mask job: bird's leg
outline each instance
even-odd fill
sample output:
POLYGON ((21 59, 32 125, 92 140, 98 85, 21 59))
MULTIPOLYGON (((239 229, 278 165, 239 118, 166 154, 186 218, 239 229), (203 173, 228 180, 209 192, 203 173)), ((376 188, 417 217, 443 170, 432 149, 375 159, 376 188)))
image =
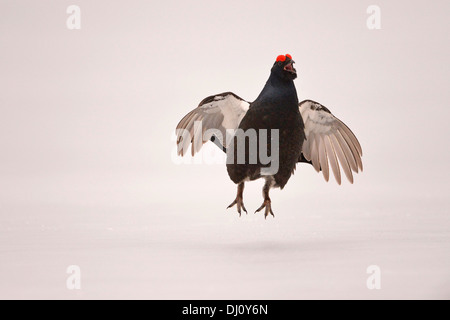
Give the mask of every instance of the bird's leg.
POLYGON ((237 210, 239 214, 240 217, 241 215, 241 209, 243 209, 247 214, 247 211, 244 205, 243 200, 244 182, 242 182, 238 184, 237 193, 236 199, 227 207, 227 209, 232 207, 235 205, 237 205, 237 210))
POLYGON ((269 192, 272 186, 274 181, 272 177, 268 178, 266 178, 266 181, 263 187, 262 194, 263 192, 264 201, 262 205, 255 211, 255 213, 261 211, 264 207, 265 209, 265 220, 269 214, 270 213, 274 218, 274 214, 271 208, 271 200, 269 196, 269 192))

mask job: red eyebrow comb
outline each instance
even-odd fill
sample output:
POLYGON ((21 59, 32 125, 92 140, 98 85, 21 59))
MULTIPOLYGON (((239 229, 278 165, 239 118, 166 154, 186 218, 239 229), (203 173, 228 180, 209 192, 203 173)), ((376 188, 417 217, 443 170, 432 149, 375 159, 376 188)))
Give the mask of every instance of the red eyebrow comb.
POLYGON ((284 62, 286 59, 287 58, 291 60, 292 60, 292 56, 289 54, 285 54, 287 55, 279 55, 276 60, 276 62, 284 62))
POLYGON ((286 60, 286 56, 282 55, 279 55, 276 60, 276 62, 284 62, 286 60))

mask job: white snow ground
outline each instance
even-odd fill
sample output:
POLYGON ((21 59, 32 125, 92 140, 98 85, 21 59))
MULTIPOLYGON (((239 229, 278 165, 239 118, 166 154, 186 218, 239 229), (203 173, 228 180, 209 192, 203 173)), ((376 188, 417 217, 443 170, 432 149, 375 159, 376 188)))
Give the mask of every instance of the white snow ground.
MULTIPOLYGON (((204 190, 208 174, 198 177, 199 184, 182 197, 182 187, 173 186, 168 199, 137 200, 133 205, 124 203, 128 188, 116 185, 116 202, 102 202, 95 185, 87 191, 99 199, 99 204, 29 203, 10 203, 2 207, 0 226, 0 298, 79 299, 311 299, 417 299, 450 299, 450 237, 447 199, 432 196, 406 198, 377 194, 350 200, 348 196, 358 194, 358 177, 355 185, 334 186, 321 181, 313 169, 299 169, 285 190, 272 192, 273 205, 276 217, 265 220, 261 215, 250 213, 239 218, 235 211, 224 209, 234 196, 234 185, 226 180, 204 190), (81 270, 81 290, 68 290, 66 268, 76 264, 81 270), (377 265, 381 270, 381 290, 367 289, 367 267, 377 265), (298 174, 317 180, 309 192, 298 174)), ((260 183, 248 184, 245 195, 247 208, 252 212, 260 203, 260 183)), ((223 171, 219 167, 203 170, 223 171)), ((190 170, 182 166, 179 170, 190 170)))

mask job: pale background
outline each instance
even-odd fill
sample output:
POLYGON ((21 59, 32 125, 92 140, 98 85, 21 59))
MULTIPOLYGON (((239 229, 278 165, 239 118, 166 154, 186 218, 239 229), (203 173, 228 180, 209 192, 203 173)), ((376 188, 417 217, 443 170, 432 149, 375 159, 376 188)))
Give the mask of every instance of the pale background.
MULTIPOLYGON (((0 298, 60 298, 217 299, 388 298, 450 298, 449 138, 450 94, 449 1, 260 1, 14 1, 0 0, 0 298), (252 214, 239 218, 235 210, 224 210, 235 197, 235 185, 229 180, 224 165, 176 165, 172 158, 174 129, 178 121, 206 96, 229 90, 250 101, 257 97, 278 54, 292 54, 299 74, 296 84, 300 99, 315 99, 326 106, 355 132, 363 147, 364 172, 355 177, 355 184, 327 182, 309 166, 300 165, 284 190, 271 192, 276 219, 252 214), (73 3, 81 7, 81 30, 68 30, 66 8, 73 3), (366 268, 372 264, 381 267, 381 290, 368 290, 366 268), (374 4, 381 8, 381 30, 368 30, 366 7, 374 4), (78 265, 81 269, 81 290, 67 290, 67 266, 78 265)), ((247 185, 244 202, 251 213, 260 205, 262 180, 247 185)))

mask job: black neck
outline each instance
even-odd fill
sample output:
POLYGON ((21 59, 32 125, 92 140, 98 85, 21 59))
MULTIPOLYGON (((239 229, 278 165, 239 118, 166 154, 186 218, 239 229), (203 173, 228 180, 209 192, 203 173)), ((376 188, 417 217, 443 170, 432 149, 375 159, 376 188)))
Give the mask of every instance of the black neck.
POLYGON ((267 101, 268 102, 274 102, 288 106, 294 106, 298 109, 298 99, 296 89, 293 80, 280 79, 280 78, 273 74, 271 74, 264 87, 260 94, 254 103, 257 102, 267 101))

